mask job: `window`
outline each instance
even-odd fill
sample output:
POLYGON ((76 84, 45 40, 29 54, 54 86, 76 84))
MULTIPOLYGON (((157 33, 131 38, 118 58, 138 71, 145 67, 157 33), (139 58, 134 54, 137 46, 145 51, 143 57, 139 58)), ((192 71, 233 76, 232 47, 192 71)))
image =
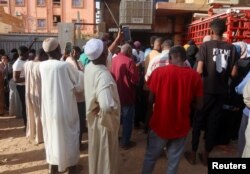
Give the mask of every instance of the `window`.
POLYGON ((0 5, 7 5, 8 4, 8 0, 0 0, 0 5))
POLYGON ((53 6, 60 6, 61 2, 60 0, 53 0, 53 6))
POLYGON ((72 7, 82 7, 83 5, 83 0, 72 0, 72 7))
POLYGON ((17 6, 24 6, 24 0, 15 0, 16 7, 17 6))
POLYGON ((44 19, 37 19, 37 27, 40 28, 45 28, 46 26, 46 20, 44 19))
POLYGON ((45 1, 47 0, 37 0, 37 6, 45 6, 46 1, 45 3, 45 1))
POLYGON ((61 16, 57 15, 53 15, 53 26, 56 27, 58 22, 61 22, 61 16))

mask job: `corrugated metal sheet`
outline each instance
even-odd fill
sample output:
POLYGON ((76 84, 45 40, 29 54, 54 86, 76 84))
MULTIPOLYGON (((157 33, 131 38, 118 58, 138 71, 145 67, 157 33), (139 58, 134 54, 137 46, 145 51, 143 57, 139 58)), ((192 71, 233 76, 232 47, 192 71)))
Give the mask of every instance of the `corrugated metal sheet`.
POLYGON ((23 45, 28 47, 30 45, 34 38, 37 38, 37 41, 33 44, 32 48, 37 50, 41 48, 43 40, 49 37, 56 37, 57 39, 57 35, 50 35, 32 34, 1 34, 0 37, 0 49, 4 49, 9 56, 10 50, 14 48, 18 48, 19 46, 23 45))

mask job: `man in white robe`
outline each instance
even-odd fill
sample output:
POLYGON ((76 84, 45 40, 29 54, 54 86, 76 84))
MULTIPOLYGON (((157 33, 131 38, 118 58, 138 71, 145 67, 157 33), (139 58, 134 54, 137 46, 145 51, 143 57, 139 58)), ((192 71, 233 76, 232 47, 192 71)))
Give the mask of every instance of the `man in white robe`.
POLYGON ((46 159, 50 166, 50 173, 57 173, 57 166, 60 173, 68 168, 70 174, 75 174, 76 165, 79 159, 79 118, 76 99, 75 92, 83 91, 83 74, 81 71, 75 70, 73 66, 65 62, 59 60, 61 56, 60 47, 56 39, 52 38, 48 38, 43 43, 43 49, 49 55, 49 60, 40 63, 40 68, 42 87, 42 103, 41 108, 43 132, 46 152, 46 159))
POLYGON ((9 82, 10 93, 9 96, 9 115, 12 116, 16 116, 16 118, 22 118, 22 110, 20 98, 18 92, 16 88, 16 84, 13 79, 13 77, 9 82))
POLYGON ((48 59, 48 57, 46 53, 45 53, 43 49, 40 49, 37 58, 36 56, 34 60, 27 61, 24 65, 25 79, 25 92, 27 119, 27 124, 26 137, 30 139, 30 140, 35 139, 35 143, 38 144, 43 142, 42 128, 41 121, 41 78, 39 68, 40 62, 48 59))
POLYGON ((119 156, 118 147, 118 134, 120 122, 120 103, 116 84, 111 74, 106 66, 106 62, 108 54, 108 50, 105 44, 101 40, 97 39, 92 39, 86 43, 85 48, 85 52, 91 61, 86 67, 85 70, 84 82, 86 105, 86 114, 88 127, 89 149, 89 174, 118 174, 118 154, 119 156))
POLYGON ((25 76, 26 81, 25 82, 25 88, 26 96, 25 94, 26 104, 27 120, 27 124, 26 137, 30 139, 35 139, 36 144, 43 142, 42 129, 40 116, 41 114, 41 80, 40 76, 39 67, 40 62, 31 60, 31 61, 26 62, 24 66, 25 76))

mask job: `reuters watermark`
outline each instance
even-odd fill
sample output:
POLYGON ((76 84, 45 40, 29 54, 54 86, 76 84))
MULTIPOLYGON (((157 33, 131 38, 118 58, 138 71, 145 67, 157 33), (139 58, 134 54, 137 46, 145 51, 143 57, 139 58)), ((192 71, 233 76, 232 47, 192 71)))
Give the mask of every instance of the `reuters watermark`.
POLYGON ((208 174, 250 174, 250 158, 209 158, 208 161, 208 174))

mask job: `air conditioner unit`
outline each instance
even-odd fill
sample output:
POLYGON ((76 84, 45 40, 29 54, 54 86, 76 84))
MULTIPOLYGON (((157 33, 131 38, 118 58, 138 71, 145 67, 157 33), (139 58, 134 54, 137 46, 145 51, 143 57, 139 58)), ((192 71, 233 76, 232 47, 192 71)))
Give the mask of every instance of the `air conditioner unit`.
POLYGON ((239 0, 208 0, 208 4, 225 4, 230 5, 233 4, 231 5, 239 4, 239 0))
POLYGON ((53 22, 58 22, 58 18, 54 16, 53 18, 53 22))
POLYGON ((21 16, 21 13, 17 11, 15 12, 16 14, 16 16, 21 16))

